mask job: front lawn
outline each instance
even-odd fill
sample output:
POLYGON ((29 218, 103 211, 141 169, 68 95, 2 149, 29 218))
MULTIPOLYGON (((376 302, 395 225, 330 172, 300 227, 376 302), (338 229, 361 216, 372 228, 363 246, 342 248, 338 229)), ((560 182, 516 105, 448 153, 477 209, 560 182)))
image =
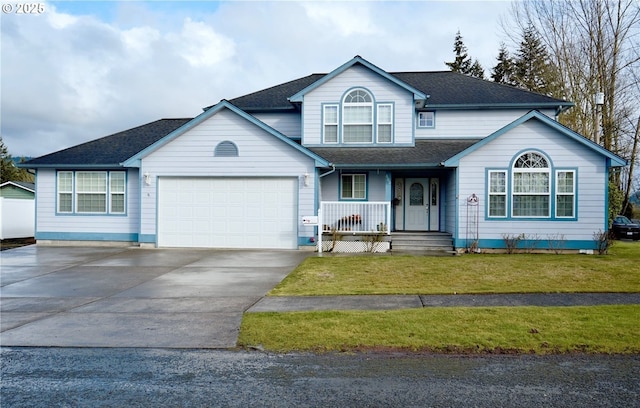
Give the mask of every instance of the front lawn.
POLYGON ((238 344, 245 347, 260 346, 268 350, 283 352, 296 351, 324 352, 328 351, 383 350, 426 351, 443 353, 532 353, 541 354, 574 352, 595 353, 640 353, 640 305, 615 305, 609 306, 575 307, 525 307, 429 308, 383 311, 338 311, 271 313, 250 313, 244 315, 238 344))
POLYGON ((640 242, 620 242, 613 245, 609 255, 514 254, 510 255, 483 254, 443 257, 396 255, 325 256, 308 258, 268 294, 274 296, 354 295, 361 294, 414 294, 543 293, 566 292, 640 292, 640 242))
MULTIPOLYGON (((244 314, 238 342, 241 347, 260 346, 269 350, 285 352, 298 350, 315 351, 396 350, 460 353, 564 353, 568 352, 607 353, 640 353, 640 304, 581 307, 489 307, 467 308, 459 307, 410 309, 386 311, 333 311, 244 314)), ((456 257, 384 256, 329 256, 308 258, 269 294, 277 296, 315 295, 499 293, 574 292, 640 292, 640 242, 617 242, 607 256, 571 255, 467 255, 456 257)))

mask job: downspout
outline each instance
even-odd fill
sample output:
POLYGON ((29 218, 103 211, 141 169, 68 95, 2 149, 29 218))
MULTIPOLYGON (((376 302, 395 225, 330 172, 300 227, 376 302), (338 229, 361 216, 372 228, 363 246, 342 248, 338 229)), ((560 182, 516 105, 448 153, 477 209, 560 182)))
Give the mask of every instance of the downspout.
MULTIPOLYGON (((318 252, 321 257, 322 253, 322 245, 323 223, 322 206, 320 205, 320 207, 318 210, 318 226, 317 224, 318 232, 318 252)), ((324 173, 319 175, 319 178, 322 178, 335 172, 336 168, 334 164, 330 163, 332 169, 324 173)), ((318 189, 320 200, 320 204, 321 204, 321 199, 322 195, 321 188, 321 183, 318 183, 318 189)))

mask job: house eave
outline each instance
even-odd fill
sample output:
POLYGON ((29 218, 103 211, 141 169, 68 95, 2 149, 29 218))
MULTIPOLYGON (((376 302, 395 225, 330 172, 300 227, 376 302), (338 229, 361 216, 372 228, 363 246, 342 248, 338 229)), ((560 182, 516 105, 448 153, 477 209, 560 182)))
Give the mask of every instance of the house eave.
POLYGON ((369 170, 373 171, 378 170, 397 170, 410 169, 408 170, 431 168, 438 168, 442 167, 441 163, 417 163, 395 164, 377 164, 373 163, 363 164, 350 164, 346 163, 344 164, 335 164, 335 169, 344 169, 365 170, 369 170))
POLYGON ((61 169, 65 170, 78 169, 94 169, 98 170, 119 168, 126 167, 133 167, 131 166, 124 166, 121 164, 86 164, 88 163, 80 164, 71 164, 67 163, 63 164, 34 164, 30 165, 27 161, 27 163, 21 163, 18 167, 29 169, 61 169))
POLYGON ((557 111, 562 106, 562 111, 574 106, 576 106, 572 103, 565 103, 561 104, 555 103, 544 103, 540 104, 522 103, 501 103, 499 104, 426 104, 423 108, 419 108, 418 111, 428 111, 436 109, 441 110, 493 110, 498 109, 502 110, 513 109, 525 109, 529 110, 544 109, 553 109, 557 111))

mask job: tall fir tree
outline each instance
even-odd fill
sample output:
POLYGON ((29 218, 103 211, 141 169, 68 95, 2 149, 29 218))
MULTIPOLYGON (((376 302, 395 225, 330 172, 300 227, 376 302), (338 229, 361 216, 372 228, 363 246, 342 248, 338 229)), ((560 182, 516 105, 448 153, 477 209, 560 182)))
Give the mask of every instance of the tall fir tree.
POLYGON ((521 42, 517 51, 514 66, 514 78, 515 85, 527 90, 550 96, 557 92, 557 71, 553 66, 546 49, 535 28, 531 24, 523 30, 521 42))
POLYGON ((471 59, 468 55, 466 46, 464 44, 463 39, 459 30, 458 30, 455 37, 453 50, 455 54, 455 59, 451 62, 444 62, 449 67, 451 71, 466 74, 469 72, 472 65, 471 59))
POLYGON ((485 74, 484 70, 478 60, 476 59, 472 65, 468 74, 469 75, 476 78, 483 79, 485 78, 485 74))
POLYGON ((468 54, 467 48, 464 44, 460 31, 458 30, 455 37, 453 50, 455 54, 455 58, 453 62, 444 62, 450 69, 452 71, 479 78, 484 80, 484 70, 477 59, 472 62, 471 58, 468 54))
POLYGON ((498 63, 493 67, 491 77, 492 80, 497 83, 509 85, 516 85, 516 82, 514 78, 514 60, 510 55, 508 50, 505 44, 501 43, 497 59, 498 63))

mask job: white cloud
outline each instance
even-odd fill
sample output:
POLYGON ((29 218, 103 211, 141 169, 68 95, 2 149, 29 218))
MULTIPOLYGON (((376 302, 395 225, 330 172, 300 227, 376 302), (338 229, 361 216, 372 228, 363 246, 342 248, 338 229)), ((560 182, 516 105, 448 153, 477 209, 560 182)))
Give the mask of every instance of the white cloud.
POLYGON ((235 43, 230 39, 217 33, 209 26, 202 22, 195 22, 188 18, 185 19, 182 31, 179 35, 170 35, 168 38, 174 47, 180 50, 180 55, 189 62, 192 66, 199 67, 210 67, 218 64, 233 56, 235 52, 235 43))
POLYGON ((321 1, 304 3, 305 10, 310 19, 320 26, 325 26, 328 32, 337 31, 341 36, 362 35, 371 35, 379 32, 370 17, 369 4, 364 2, 353 2, 349 3, 321 1))
MULTIPOLYGON (((1 122, 3 139, 13 155, 41 155, 164 117, 194 117, 206 106, 316 72, 329 72, 357 54, 384 69, 392 71, 417 70, 445 70, 444 61, 451 59, 455 32, 460 29, 471 54, 488 69, 498 52, 497 22, 499 12, 507 8, 508 3, 494 2, 451 3, 445 2, 285 2, 279 1, 243 2, 197 3, 197 12, 191 2, 97 2, 95 14, 86 11, 92 2, 82 2, 82 12, 64 14, 48 3, 43 16, 2 15, 2 79, 1 122)), ((67 11, 74 2, 64 3, 67 11)))

